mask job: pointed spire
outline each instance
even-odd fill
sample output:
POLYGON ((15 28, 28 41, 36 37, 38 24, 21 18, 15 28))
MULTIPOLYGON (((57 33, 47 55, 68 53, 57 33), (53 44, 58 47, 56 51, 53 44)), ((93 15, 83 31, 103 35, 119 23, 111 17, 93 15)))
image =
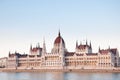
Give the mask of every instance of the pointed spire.
POLYGON ((76 41, 76 49, 78 46, 78 41, 76 41))
POLYGON ((86 38, 86 45, 88 45, 87 40, 86 38))
POLYGON ((92 48, 91 41, 90 42, 90 48, 92 48))
POLYGON ((100 45, 99 48, 99 53, 101 49, 100 50, 100 45))
POLYGON ((38 48, 40 48, 40 44, 38 42, 38 48))
POLYGON ((46 54, 46 49, 45 38, 43 38, 43 44, 42 55, 46 54))
POLYGON ((30 46, 30 50, 32 50, 32 43, 30 46))
POLYGON ((60 29, 58 34, 59 38, 61 36, 60 31, 60 29))
POLYGON ((10 55, 10 50, 9 52, 9 57, 10 55))
POLYGON ((110 46, 109 45, 108 50, 110 50, 110 46))

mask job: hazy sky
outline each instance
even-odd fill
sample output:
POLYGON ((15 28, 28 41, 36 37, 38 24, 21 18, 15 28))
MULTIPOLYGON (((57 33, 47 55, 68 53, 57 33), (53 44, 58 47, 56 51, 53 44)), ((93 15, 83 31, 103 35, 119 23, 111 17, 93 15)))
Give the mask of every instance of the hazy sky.
POLYGON ((29 48, 31 43, 34 47, 39 42, 41 47, 42 47, 43 39, 44 36, 46 41, 47 52, 50 52, 53 46, 54 41, 58 34, 59 29, 60 29, 62 37, 64 38, 68 51, 75 51, 75 46, 76 40, 81 41, 84 43, 87 38, 88 42, 91 40, 94 53, 95 52, 97 52, 99 46, 101 46, 101 48, 108 48, 109 44, 112 48, 116 47, 119 51, 120 49, 120 0, 0 0, 0 57, 8 56, 8 51, 14 52, 16 51, 22 53, 29 53, 29 48))

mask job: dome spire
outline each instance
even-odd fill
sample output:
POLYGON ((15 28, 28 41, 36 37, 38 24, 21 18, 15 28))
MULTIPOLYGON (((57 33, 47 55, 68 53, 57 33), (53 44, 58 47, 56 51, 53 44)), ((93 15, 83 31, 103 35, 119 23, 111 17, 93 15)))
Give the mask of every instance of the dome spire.
POLYGON ((60 37, 61 36, 60 32, 60 28, 59 31, 58 36, 60 37))

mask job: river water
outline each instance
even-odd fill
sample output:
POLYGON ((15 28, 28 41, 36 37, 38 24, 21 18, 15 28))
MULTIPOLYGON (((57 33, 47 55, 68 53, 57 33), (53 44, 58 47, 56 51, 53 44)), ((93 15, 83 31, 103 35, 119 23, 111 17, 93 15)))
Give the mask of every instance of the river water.
POLYGON ((85 73, 71 72, 66 73, 64 72, 22 72, 16 73, 12 72, 14 73, 8 72, 0 72, 0 80, 120 80, 120 73, 85 73))

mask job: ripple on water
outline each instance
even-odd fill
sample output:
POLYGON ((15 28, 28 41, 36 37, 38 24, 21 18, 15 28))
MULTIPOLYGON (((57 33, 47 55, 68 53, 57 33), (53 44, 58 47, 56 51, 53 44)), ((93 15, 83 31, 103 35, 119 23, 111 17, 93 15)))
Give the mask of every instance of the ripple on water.
POLYGON ((14 73, 6 72, 0 72, 0 80, 120 80, 120 73, 85 73, 71 72, 22 72, 16 73, 12 72, 14 73))

